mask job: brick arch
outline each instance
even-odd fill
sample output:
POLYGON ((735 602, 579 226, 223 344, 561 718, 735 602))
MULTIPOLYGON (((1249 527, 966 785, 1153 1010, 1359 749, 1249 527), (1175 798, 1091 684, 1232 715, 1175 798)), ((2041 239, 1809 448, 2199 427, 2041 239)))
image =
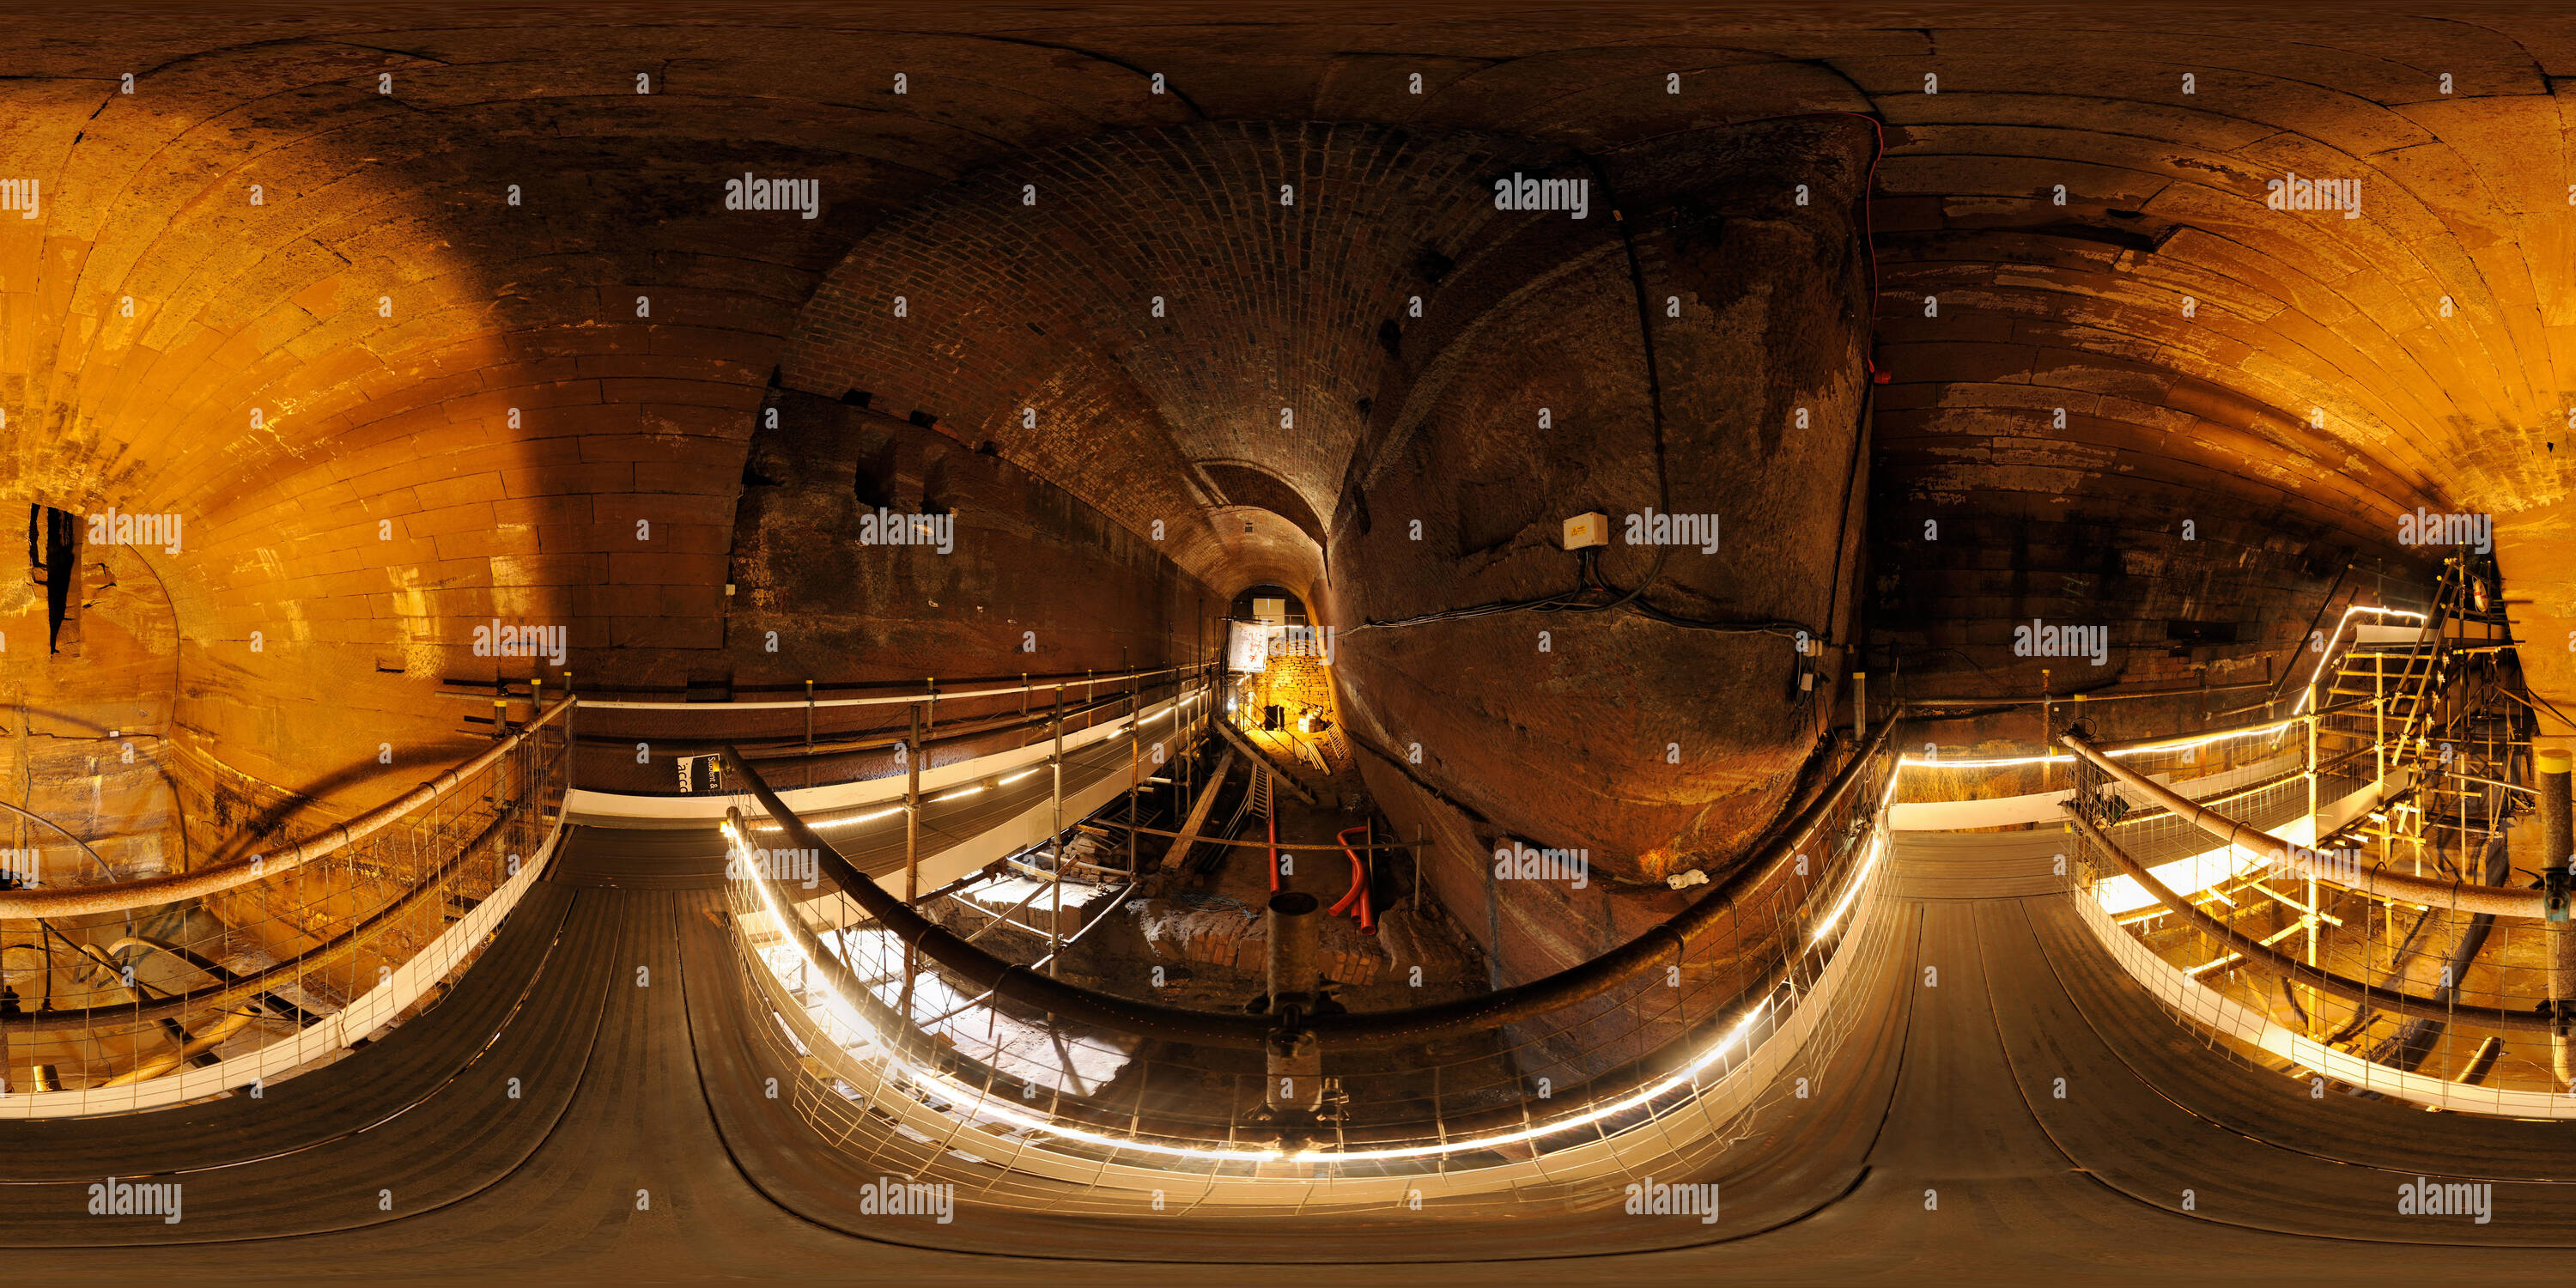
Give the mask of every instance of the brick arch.
MULTIPOLYGON (((1320 542, 1320 516, 1332 508, 1391 352, 1385 335, 1491 220, 1493 175, 1563 160, 1562 149, 1482 135, 1308 122, 1215 122, 1115 134, 1030 154, 933 194, 862 241, 821 286, 781 365, 787 385, 830 396, 862 390, 880 405, 920 410, 966 442, 993 441, 1005 455, 1063 483, 1142 532, 1154 521, 1204 523, 1190 462, 1232 462, 1226 498, 1269 509, 1320 542)), ((1193 566, 1215 583, 1240 579, 1240 571, 1193 566)))
POLYGON ((1225 461, 1204 461, 1197 464, 1200 471, 1225 499, 1237 505, 1269 511, 1308 537, 1320 548, 1326 539, 1323 523, 1303 496, 1284 481, 1256 464, 1225 461))

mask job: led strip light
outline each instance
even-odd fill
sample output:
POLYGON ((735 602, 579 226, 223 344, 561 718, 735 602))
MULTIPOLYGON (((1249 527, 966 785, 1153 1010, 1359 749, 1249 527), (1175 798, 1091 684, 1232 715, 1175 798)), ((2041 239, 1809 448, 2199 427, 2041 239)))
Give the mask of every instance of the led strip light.
MULTIPOLYGON (((1725 1035, 1673 1075, 1619 1100, 1531 1128, 1428 1146, 1323 1152, 1249 1148, 1218 1149, 1168 1145, 1102 1134, 1034 1115, 906 1061, 830 982, 830 972, 821 971, 826 996, 835 1016, 886 1054, 882 1058, 907 1081, 1020 1127, 1068 1141, 1192 1160, 1265 1162, 1298 1159, 1359 1162, 1438 1157, 1525 1142, 1585 1126, 1650 1102, 1691 1081, 1744 1039, 1772 1005, 1769 996, 1760 1001, 1725 1035)), ((1856 903, 1887 850, 1887 833, 1882 825, 1874 830, 1870 846, 1842 895, 1810 936, 1810 947, 1822 942, 1856 903)), ((1969 761, 1944 761, 1899 755, 1876 811, 1883 818, 1906 768, 1996 768, 2074 760, 2072 754, 1969 761)), ((2200 747, 2236 739, 2266 736, 2291 727, 2296 720, 2283 720, 2266 726, 2125 748, 2110 754, 2120 756, 2200 747)), ((777 902, 766 881, 753 880, 765 908, 781 925, 791 913, 777 902)), ((818 963, 798 936, 787 934, 787 944, 815 979, 818 963)), ((748 842, 727 822, 722 830, 735 847, 748 851, 748 842)), ((849 823, 901 813, 901 807, 835 823, 849 823)), ((999 781, 1007 783, 1036 772, 1034 767, 999 781)), ((2351 609, 2406 615, 2401 610, 2351 609)), ((979 786, 943 799, 982 790, 979 786)))
MULTIPOLYGON (((1117 1149, 1130 1149, 1172 1157, 1217 1161, 1375 1161, 1442 1156, 1528 1141, 1593 1123, 1649 1102, 1690 1081, 1743 1039, 1770 1008, 1769 996, 1758 1002, 1735 1027, 1683 1068, 1653 1086, 1615 1102, 1531 1128, 1435 1145, 1371 1150, 1289 1152, 1276 1149, 1213 1149, 1170 1145, 1113 1137, 1039 1117, 903 1060, 889 1043, 830 982, 830 971, 820 971, 824 989, 837 1017, 869 1038, 885 1054, 883 1060, 918 1085, 947 1093, 950 1097, 1022 1127, 1059 1138, 1117 1149)), ((777 902, 766 881, 752 880, 766 909, 781 925, 790 913, 777 902)), ((1864 866, 1825 925, 1828 929, 1852 903, 1870 869, 1864 866)), ((799 936, 787 934, 786 941, 814 979, 819 965, 799 936)), ((728 821, 722 829, 736 848, 748 845, 728 821)), ((1869 862, 1874 864, 1879 846, 1874 843, 1869 862)))

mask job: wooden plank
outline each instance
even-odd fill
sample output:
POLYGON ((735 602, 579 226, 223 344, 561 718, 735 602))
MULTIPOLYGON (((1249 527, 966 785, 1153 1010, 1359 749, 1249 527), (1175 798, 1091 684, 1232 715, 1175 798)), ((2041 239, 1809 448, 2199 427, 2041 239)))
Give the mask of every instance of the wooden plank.
POLYGON ((1181 832, 1165 855, 1163 865, 1169 868, 1179 863, 1194 844, 1235 758, 1236 752, 1229 747, 1224 753, 1201 789, 1181 832))

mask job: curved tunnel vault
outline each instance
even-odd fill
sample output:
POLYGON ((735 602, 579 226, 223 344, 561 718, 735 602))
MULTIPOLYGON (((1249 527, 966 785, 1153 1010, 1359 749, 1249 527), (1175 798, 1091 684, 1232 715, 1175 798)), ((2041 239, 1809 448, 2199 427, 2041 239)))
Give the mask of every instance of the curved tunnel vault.
MULTIPOLYGON (((1391 848, 1318 966, 1360 1012, 1451 1003, 1635 950, 1714 889, 1742 902, 1704 961, 1675 944, 1674 985, 1755 990, 1755 966, 1836 942, 1776 907, 1770 859, 1895 883, 1866 940, 1887 962, 2056 981, 1900 1002, 1896 966, 1819 1038, 1838 1111, 1918 1134, 1855 1143, 1791 1104, 1748 1106, 1728 1184, 1806 1194, 1792 1149, 1936 1188, 1952 1141, 1894 1064, 1908 1023, 1988 1035, 1922 1077, 2047 1087, 2049 1059, 2173 1098, 2187 1071, 2136 1036, 2168 1022, 2036 891, 1943 907, 1941 863, 2056 821, 2061 729, 2108 742, 2222 728, 2332 702, 2357 613, 2477 619, 2437 708, 2446 729, 2504 729, 2497 783, 2397 783, 2383 767, 2351 827, 2461 812, 2426 869, 2529 881, 2562 858, 2516 794, 2576 737, 2576 384, 2561 378, 2576 187, 2562 100, 2576 24, 2542 13, 962 12, 936 22, 795 5, 26 16, 0 35, 0 502, 62 512, 84 538, 0 592, 0 797, 89 841, 68 855, 13 820, 0 873, 152 878, 269 853, 377 806, 524 727, 533 697, 595 701, 563 735, 581 808, 691 818, 739 740, 857 869, 895 880, 905 774, 960 802, 929 841, 991 879, 1038 852, 998 837, 1069 729, 1083 761, 1075 816, 1036 828, 1124 886, 1081 952, 1056 912, 1022 960, 1088 988, 1236 1012, 1259 987, 1263 826, 1310 846, 1286 885, 1341 898, 1354 833, 1391 848), (1895 809, 1943 807, 1957 834, 1925 843, 1903 824, 1792 829, 1891 719, 1902 751, 1972 767, 1921 772, 1895 809), (1231 727, 1169 763, 1083 741, 1186 696, 1139 673, 1207 671, 1231 727), (1231 605, 1256 587, 1285 589, 1307 635, 1252 629, 1231 605), (1581 856, 1581 879, 1513 872, 1497 855, 1581 856), (1247 676, 1221 666, 1248 632, 1269 650, 1247 676)), ((1714 1017, 1581 997, 1492 1029, 1456 1066, 1520 1091, 1645 1067, 1714 1017)), ((586 1004, 602 1049, 716 1060, 696 1023, 729 949, 657 938, 687 1001, 586 1004)), ((2157 772, 2285 791, 2285 772, 2327 786, 2255 825, 2325 847, 2345 773, 2431 748, 2174 763, 2157 772)), ((620 920, 721 914, 692 896, 529 895, 585 990, 620 920)), ((1997 1130, 2041 1141, 2159 1211, 2172 1176, 2037 1102, 1997 1130)), ((2431 988, 2386 941, 2315 928, 2335 895, 2265 889, 2265 915, 2308 916, 2307 962, 2431 988)), ((2557 979, 2545 930, 2472 941, 2428 912, 2401 951, 2451 935, 2475 979, 2557 979)), ((242 898, 267 958, 360 913, 282 885, 242 898)), ((547 874, 590 892, 704 862, 666 835, 547 874)), ((2230 1064, 2173 1119, 2245 1126, 2269 1083, 2230 1064)), ((2555 1213, 2553 1154, 2516 1137, 2512 1200, 2555 1213)), ((2249 1232, 2350 1233, 2319 1210, 2231 1214, 2249 1232)), ((486 1015, 456 975, 402 1023, 486 1015)), ((2473 1172, 2450 1143, 2363 1165, 2473 1172)), ((774 1129, 711 1091, 728 1146, 774 1129)), ((2284 984, 2272 1020, 2326 1013, 2284 984)))

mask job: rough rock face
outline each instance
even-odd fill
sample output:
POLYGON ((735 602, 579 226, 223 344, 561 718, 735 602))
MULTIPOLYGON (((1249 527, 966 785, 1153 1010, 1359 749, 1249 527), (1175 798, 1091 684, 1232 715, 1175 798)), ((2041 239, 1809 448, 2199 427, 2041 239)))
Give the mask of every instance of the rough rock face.
POLYGON ((1336 515, 1324 617, 1339 628, 1346 712, 1381 753, 1361 758, 1380 800, 1444 836, 1434 883, 1472 929, 1496 836, 1589 853, 1591 893, 1550 891, 1575 906, 1530 919, 1539 938, 1505 937, 1501 971, 1514 977, 1591 954, 1650 921, 1603 906, 1606 882, 1653 881, 1684 868, 1729 866, 1748 837, 1771 820, 1813 748, 1831 681, 1798 701, 1796 636, 1840 646, 1854 595, 1847 570, 1861 388, 1867 270, 1856 206, 1872 153, 1865 125, 1817 119, 1690 132, 1547 173, 1593 180, 1591 216, 1522 213, 1427 296, 1336 515), (1561 548, 1562 520, 1589 511, 1611 516, 1597 576, 1665 612, 1697 620, 1780 624, 1776 632, 1690 630, 1630 612, 1513 612, 1405 626, 1375 625, 1437 612, 1574 591, 1586 565, 1561 548), (1717 540, 1667 534, 1648 526, 1656 515, 1714 518, 1717 540))

